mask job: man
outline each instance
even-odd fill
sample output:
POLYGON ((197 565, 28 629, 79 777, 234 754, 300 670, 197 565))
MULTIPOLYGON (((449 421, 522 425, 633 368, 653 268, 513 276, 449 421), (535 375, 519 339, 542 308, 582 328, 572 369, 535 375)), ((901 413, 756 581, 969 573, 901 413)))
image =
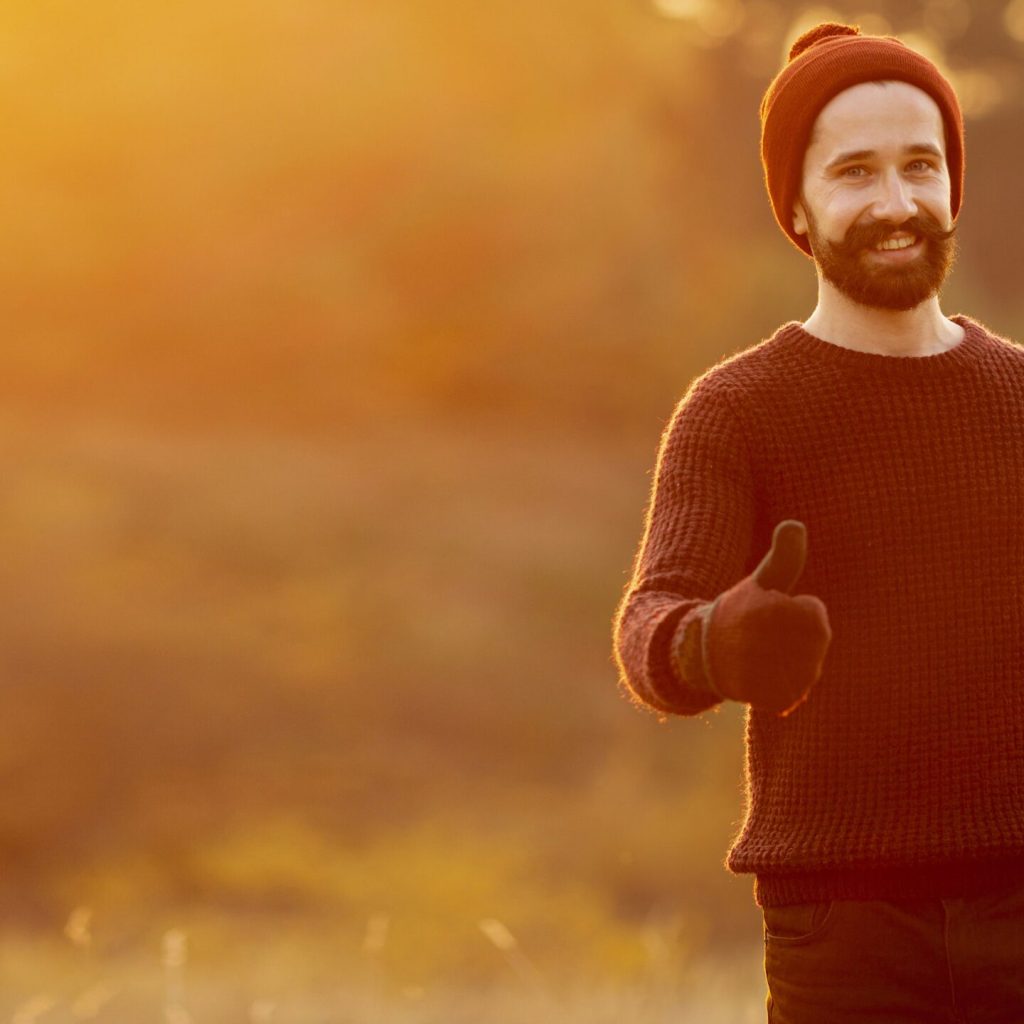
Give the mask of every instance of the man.
POLYGON ((829 23, 801 36, 761 103, 762 157, 769 196, 781 229, 817 265, 818 303, 806 321, 788 323, 765 341, 722 360, 692 383, 663 435, 643 540, 615 622, 615 649, 623 679, 636 699, 665 713, 694 716, 732 699, 746 703, 747 814, 725 862, 731 872, 755 874, 754 898, 763 911, 769 1019, 777 1024, 1024 1022, 1024 352, 966 316, 944 316, 937 293, 951 265, 965 167, 962 116, 954 90, 932 63, 896 40, 829 23))

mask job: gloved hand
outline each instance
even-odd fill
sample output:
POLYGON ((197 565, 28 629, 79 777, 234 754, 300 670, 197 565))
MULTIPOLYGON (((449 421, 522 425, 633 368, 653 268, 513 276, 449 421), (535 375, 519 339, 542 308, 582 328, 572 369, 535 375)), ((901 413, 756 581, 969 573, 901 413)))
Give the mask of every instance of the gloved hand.
POLYGON ((785 520, 776 525, 770 550, 755 571, 691 615, 675 651, 683 678, 704 686, 721 697, 749 703, 754 707, 785 716, 801 704, 820 676, 831 635, 826 607, 819 598, 808 595, 790 596, 806 564, 807 532, 804 524, 796 520, 785 520))

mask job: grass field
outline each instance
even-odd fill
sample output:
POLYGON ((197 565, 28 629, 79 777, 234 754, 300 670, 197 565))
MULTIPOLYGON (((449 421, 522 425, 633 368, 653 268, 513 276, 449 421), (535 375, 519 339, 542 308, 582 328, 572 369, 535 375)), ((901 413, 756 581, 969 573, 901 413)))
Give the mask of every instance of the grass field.
POLYGON ((610 660, 610 616, 635 541, 646 480, 628 452, 599 440, 516 431, 402 430, 392 424, 346 439, 132 429, 120 424, 10 417, 0 438, 6 497, 0 512, 0 602, 8 702, 0 727, 0 860, 0 1021, 26 1024, 89 1020, 128 1024, 164 1017, 166 1024, 291 1021, 297 1024, 537 1024, 743 1023, 763 1013, 762 953, 747 881, 727 877, 720 860, 741 809, 741 717, 735 707, 701 722, 659 723, 622 700, 610 660))
POLYGON ((0 941, 1 962, 0 1019, 15 1024, 62 1024, 90 1020, 118 1024, 163 1020, 168 1024, 228 1024, 514 1024, 759 1024, 764 1018, 764 984, 760 947, 754 946, 727 958, 697 960, 679 965, 652 963, 651 977, 635 985, 615 985, 599 977, 551 986, 533 963, 498 962, 492 979, 473 986, 432 985, 399 987, 390 983, 369 956, 360 963, 326 963, 318 950, 297 945, 246 944, 244 935, 230 952, 219 950, 216 964, 203 961, 208 951, 194 948, 185 929, 170 929, 152 945, 116 950, 101 956, 87 946, 6 933, 0 941), (294 961, 304 957, 316 963, 315 970, 294 961), (301 985, 296 979, 316 974, 316 979, 301 985))

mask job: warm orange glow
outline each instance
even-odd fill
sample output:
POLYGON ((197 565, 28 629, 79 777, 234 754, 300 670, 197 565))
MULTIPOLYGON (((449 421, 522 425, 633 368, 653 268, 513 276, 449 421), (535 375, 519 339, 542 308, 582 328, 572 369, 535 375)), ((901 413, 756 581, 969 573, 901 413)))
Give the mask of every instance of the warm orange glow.
MULTIPOLYGON (((807 311, 814 279, 777 232, 762 194, 756 105, 789 36, 823 9, 763 2, 468 3, 18 2, 0 15, 0 469, 0 650, 6 699, 0 721, 1 1019, 130 1021, 384 1019, 390 1006, 442 1020, 444 1006, 492 997, 481 1024, 579 991, 579 1015, 523 1019, 640 1021, 639 1005, 679 1005, 681 978, 713 980, 732 957, 751 972, 714 997, 725 1021, 763 1003, 756 953, 761 937, 748 887, 720 871, 742 784, 741 715, 660 727, 621 701, 609 655, 611 614, 628 572, 658 434, 688 380, 720 355, 807 311)), ((1017 309, 1015 260, 984 234, 1006 223, 967 185, 976 251, 956 281, 977 315, 1017 309)), ((972 115, 997 118, 1016 100, 1012 73, 956 64, 972 115)), ((1010 4, 1002 43, 1024 40, 1024 14, 1010 4)), ((921 23, 952 60, 958 43, 921 23)))

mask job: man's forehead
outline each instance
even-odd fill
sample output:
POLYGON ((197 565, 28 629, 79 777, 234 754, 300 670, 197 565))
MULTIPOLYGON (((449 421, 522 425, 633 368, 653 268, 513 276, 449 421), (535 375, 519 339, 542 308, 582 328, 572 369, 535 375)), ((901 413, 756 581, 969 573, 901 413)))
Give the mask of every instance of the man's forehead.
POLYGON ((945 127, 939 106, 929 94, 908 83, 897 81, 859 83, 840 92, 823 107, 814 122, 809 145, 824 144, 827 148, 872 149, 872 140, 898 140, 903 145, 933 145, 945 152, 945 127))

